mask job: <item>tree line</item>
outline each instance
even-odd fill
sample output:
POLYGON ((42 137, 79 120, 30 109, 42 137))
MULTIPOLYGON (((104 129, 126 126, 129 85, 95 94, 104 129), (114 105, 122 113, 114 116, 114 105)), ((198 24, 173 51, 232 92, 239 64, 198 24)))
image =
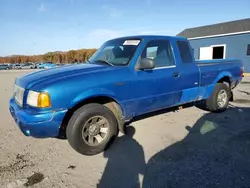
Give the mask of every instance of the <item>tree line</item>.
POLYGON ((84 62, 88 59, 95 53, 97 49, 82 49, 78 50, 72 50, 65 52, 50 52, 40 55, 33 55, 29 56, 21 55, 17 55, 5 57, 0 57, 0 63, 13 63, 11 64, 18 63, 37 62, 44 62, 63 63, 69 63, 80 62, 84 62))

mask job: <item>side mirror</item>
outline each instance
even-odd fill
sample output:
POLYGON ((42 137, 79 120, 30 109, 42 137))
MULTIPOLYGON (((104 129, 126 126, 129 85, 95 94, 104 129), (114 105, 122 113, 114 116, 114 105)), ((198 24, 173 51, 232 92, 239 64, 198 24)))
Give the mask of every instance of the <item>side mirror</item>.
POLYGON ((155 64, 154 60, 148 58, 145 58, 141 59, 141 60, 138 66, 138 69, 144 70, 145 69, 151 69, 155 68, 155 64))

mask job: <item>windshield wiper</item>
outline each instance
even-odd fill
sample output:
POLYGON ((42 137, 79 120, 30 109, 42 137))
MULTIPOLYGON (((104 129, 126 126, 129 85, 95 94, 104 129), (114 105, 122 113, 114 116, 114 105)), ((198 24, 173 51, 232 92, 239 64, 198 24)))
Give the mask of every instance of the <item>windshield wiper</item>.
POLYGON ((96 60, 93 62, 99 63, 97 62, 104 64, 108 64, 110 66, 115 66, 113 64, 108 62, 104 60, 99 59, 101 60, 96 60))

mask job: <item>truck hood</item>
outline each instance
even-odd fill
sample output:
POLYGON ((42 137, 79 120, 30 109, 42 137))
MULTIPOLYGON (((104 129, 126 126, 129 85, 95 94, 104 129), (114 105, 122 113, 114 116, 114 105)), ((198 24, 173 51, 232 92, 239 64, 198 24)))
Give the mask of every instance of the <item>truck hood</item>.
POLYGON ((46 70, 36 71, 25 75, 16 79, 16 84, 26 89, 29 89, 35 85, 48 80, 53 80, 76 75, 90 73, 95 73, 101 71, 112 69, 115 67, 113 67, 108 66, 104 65, 90 64, 81 64, 79 65, 70 65, 59 67, 47 69, 46 70))

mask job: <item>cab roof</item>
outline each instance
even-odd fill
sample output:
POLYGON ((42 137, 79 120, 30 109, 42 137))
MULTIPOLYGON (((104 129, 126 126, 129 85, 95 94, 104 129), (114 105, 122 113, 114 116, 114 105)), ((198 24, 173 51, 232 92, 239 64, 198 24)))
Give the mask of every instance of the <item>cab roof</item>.
POLYGON ((168 38, 166 39, 179 40, 188 40, 184 37, 180 36, 169 36, 165 35, 167 36, 163 35, 131 35, 133 36, 129 36, 119 37, 111 39, 112 40, 119 39, 123 39, 127 40, 132 39, 139 39, 143 40, 144 39, 148 40, 159 39, 164 39, 168 38))

